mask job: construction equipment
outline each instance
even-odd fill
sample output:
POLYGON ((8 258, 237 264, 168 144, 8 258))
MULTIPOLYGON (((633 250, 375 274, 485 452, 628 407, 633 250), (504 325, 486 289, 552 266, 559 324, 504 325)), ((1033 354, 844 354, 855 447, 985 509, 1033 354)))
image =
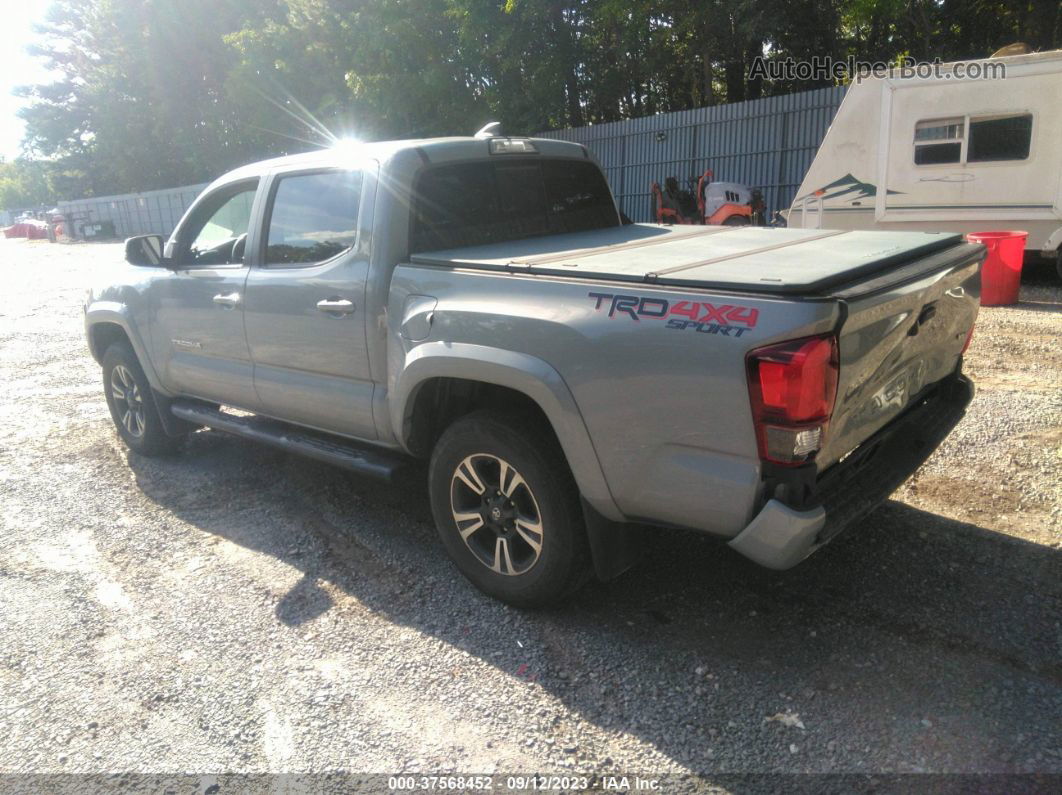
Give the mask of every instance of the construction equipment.
POLYGON ((651 185, 652 199, 651 211, 654 222, 665 224, 692 224, 737 226, 744 225, 765 225, 765 205, 761 191, 736 183, 714 181, 713 171, 709 168, 698 178, 689 178, 687 191, 680 189, 676 177, 666 177, 664 190, 655 182, 651 185))

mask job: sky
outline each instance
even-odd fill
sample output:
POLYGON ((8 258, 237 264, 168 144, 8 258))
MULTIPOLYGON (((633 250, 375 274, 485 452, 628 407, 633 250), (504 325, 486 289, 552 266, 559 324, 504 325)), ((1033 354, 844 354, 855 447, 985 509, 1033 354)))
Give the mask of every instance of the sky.
POLYGON ((0 4, 4 17, 0 30, 0 156, 8 160, 18 156, 24 131, 22 122, 15 114, 25 100, 12 95, 12 90, 19 85, 48 81, 48 73, 39 63, 25 52, 26 46, 34 41, 33 24, 43 20, 51 0, 3 0, 0 4))

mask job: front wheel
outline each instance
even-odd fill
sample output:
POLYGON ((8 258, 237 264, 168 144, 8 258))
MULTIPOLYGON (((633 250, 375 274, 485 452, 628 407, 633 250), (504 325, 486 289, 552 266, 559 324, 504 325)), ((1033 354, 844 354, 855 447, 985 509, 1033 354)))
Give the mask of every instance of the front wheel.
POLYGON ((491 411, 477 411, 455 422, 444 433, 434 448, 428 476, 433 514, 441 540, 460 571, 484 593, 520 607, 536 607, 555 603, 579 588, 589 573, 587 543, 577 491, 563 454, 550 429, 517 416, 491 411))
POLYGON ((103 359, 103 382, 107 404, 118 433, 127 447, 137 453, 147 456, 165 455, 176 451, 179 440, 167 434, 160 418, 152 390, 131 346, 124 342, 116 342, 108 348, 103 359))

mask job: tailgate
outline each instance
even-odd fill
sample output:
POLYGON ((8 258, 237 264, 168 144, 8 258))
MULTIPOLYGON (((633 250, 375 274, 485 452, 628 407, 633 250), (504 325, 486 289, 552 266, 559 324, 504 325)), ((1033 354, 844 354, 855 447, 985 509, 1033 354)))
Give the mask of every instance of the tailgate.
POLYGON ((980 246, 962 243, 936 255, 836 292, 845 312, 839 334, 840 369, 836 402, 825 447, 816 458, 820 472, 843 457, 897 416, 927 388, 955 371, 969 332, 975 322, 979 306, 980 266, 985 250, 980 246))

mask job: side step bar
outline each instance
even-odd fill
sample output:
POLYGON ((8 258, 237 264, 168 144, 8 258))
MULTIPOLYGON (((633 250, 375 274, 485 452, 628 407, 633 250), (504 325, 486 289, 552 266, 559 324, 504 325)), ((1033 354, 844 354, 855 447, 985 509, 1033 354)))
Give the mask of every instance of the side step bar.
POLYGON ((188 422, 263 443, 279 449, 329 463, 360 474, 391 482, 408 461, 403 456, 383 450, 378 450, 331 438, 275 420, 255 415, 245 416, 232 415, 210 406, 186 400, 175 400, 170 407, 173 415, 188 422))

